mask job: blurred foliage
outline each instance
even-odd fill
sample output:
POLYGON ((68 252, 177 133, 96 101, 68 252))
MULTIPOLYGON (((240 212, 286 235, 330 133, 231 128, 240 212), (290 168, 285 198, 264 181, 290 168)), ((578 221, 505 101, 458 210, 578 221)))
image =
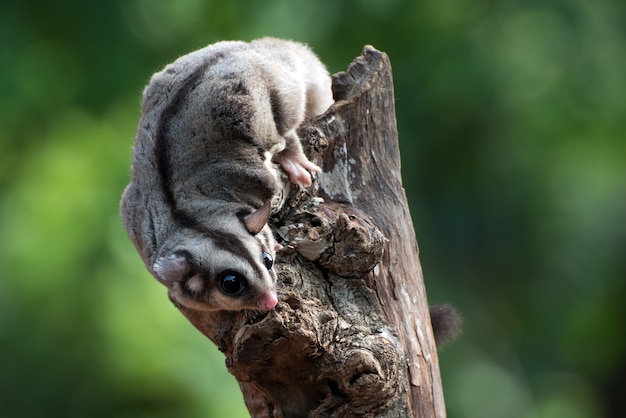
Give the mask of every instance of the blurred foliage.
POLYGON ((128 179, 132 140, 139 115, 140 92, 151 74, 178 56, 221 39, 251 39, 265 35, 288 37, 311 44, 333 72, 343 70, 367 43, 388 53, 393 63, 405 186, 410 199, 430 301, 455 303, 465 315, 465 335, 439 355, 449 417, 591 418, 626 415, 623 398, 625 367, 626 189, 626 3, 619 0, 424 0, 269 1, 117 0, 106 2, 24 0, 0 5, 0 362, 0 408, 6 417, 247 417, 235 380, 225 371, 223 356, 168 303, 164 289, 150 278, 122 228, 117 209, 119 196, 128 179))

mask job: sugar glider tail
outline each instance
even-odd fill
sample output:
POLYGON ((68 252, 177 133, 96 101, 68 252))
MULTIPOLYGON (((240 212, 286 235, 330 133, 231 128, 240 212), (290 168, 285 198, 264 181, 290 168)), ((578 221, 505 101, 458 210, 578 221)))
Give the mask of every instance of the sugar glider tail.
POLYGON ((449 304, 439 304, 437 305, 431 305, 430 310, 431 322, 435 339, 438 349, 458 338, 462 332, 462 318, 456 309, 456 308, 449 304))

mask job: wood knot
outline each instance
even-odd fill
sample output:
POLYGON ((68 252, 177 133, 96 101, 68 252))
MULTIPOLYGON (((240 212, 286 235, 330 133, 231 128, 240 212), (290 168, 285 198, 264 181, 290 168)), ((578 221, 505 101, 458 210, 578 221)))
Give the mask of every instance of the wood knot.
POLYGON ((331 390, 319 406, 310 416, 318 417, 335 416, 361 416, 361 414, 378 412, 382 411, 392 403, 398 392, 405 389, 398 382, 397 372, 400 359, 398 348, 393 341, 380 335, 364 337, 353 341, 354 346, 343 350, 341 357, 337 358, 334 367, 328 367, 328 373, 322 377, 327 381, 331 390))
POLYGON ((316 262, 328 271, 343 277, 358 277, 371 271, 382 259, 385 239, 380 231, 374 224, 371 218, 355 208, 343 205, 332 205, 320 204, 316 209, 299 213, 290 224, 279 228, 278 232, 282 239, 308 260, 316 262))

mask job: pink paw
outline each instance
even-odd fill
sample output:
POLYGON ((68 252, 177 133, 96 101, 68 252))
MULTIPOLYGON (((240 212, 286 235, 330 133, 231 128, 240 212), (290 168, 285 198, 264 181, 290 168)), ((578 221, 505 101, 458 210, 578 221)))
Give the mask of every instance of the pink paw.
POLYGON ((278 154, 277 161, 289 176, 290 180, 293 184, 300 184, 304 186, 311 186, 311 176, 308 170, 316 172, 321 172, 321 168, 307 159, 304 155, 296 155, 292 156, 282 155, 278 154))

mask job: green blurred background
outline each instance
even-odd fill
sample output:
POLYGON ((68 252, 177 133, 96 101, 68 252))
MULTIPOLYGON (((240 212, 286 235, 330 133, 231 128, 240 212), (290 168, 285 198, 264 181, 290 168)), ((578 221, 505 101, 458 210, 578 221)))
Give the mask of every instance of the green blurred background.
POLYGON ((0 416, 14 417, 247 417, 236 382, 225 370, 223 356, 168 303, 165 290, 149 276, 122 228, 117 209, 120 194, 129 177, 130 151, 138 118, 141 91, 151 74, 180 55, 221 39, 251 39, 268 34, 308 42, 334 72, 343 70, 367 43, 389 54, 393 67, 405 186, 410 200, 430 302, 453 302, 465 315, 465 335, 439 355, 449 418, 587 418, 624 416, 626 229, 626 2, 619 0, 424 0, 318 0, 222 1, 176 0, 52 1, 24 0, 0 5, 0 416))

